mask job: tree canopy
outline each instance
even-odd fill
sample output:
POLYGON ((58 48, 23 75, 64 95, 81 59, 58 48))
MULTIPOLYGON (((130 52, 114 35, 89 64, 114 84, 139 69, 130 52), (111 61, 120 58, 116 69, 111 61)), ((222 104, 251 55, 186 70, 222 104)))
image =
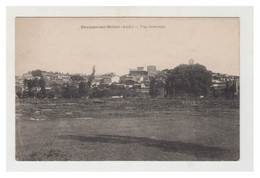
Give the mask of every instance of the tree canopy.
POLYGON ((190 65, 183 64, 178 66, 171 70, 167 70, 167 77, 165 87, 167 95, 167 96, 171 96, 180 94, 184 94, 184 93, 197 96, 200 95, 207 95, 212 82, 211 77, 211 72, 207 70, 205 66, 199 64, 191 65, 190 65))
POLYGON ((38 69, 37 70, 31 71, 32 76, 35 77, 42 77, 42 71, 38 69))
POLYGON ((24 82, 24 87, 25 89, 23 93, 23 97, 28 97, 33 98, 35 97, 40 98, 44 98, 46 95, 46 91, 45 87, 46 83, 44 79, 43 78, 37 79, 39 78, 36 78, 32 79, 28 79, 30 80, 24 79, 23 84, 24 82))
POLYGON ((79 82, 84 80, 84 78, 82 76, 78 75, 72 75, 71 78, 72 81, 75 82, 79 82))

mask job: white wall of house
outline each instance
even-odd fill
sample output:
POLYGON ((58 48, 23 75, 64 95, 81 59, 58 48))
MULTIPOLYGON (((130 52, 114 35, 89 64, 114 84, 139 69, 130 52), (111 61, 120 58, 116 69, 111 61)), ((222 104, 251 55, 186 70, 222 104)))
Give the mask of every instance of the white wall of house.
POLYGON ((111 78, 111 82, 114 83, 118 83, 120 79, 120 77, 118 76, 114 76, 111 78))

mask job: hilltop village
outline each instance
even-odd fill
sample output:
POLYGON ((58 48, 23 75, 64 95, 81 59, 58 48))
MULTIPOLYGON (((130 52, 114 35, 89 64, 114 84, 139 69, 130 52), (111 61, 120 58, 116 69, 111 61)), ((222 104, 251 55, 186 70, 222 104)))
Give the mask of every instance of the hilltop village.
MULTIPOLYGON (((154 78, 163 85, 166 83, 167 76, 169 71, 168 69, 160 71, 154 65, 150 65, 145 68, 143 67, 138 67, 135 69, 130 69, 128 74, 120 76, 113 72, 100 75, 96 74, 94 67, 91 75, 77 74, 73 74, 54 72, 50 72, 37 70, 26 73, 21 76, 16 76, 15 79, 16 93, 17 91, 22 92, 29 88, 25 85, 25 81, 36 79, 43 79, 46 92, 53 90, 55 87, 64 85, 65 84, 71 84, 75 83, 84 82, 88 83, 90 88, 104 88, 113 86, 119 88, 126 90, 131 90, 144 95, 149 95, 151 92, 151 83, 154 78), (37 71, 41 73, 37 75, 37 71), (91 78, 91 83, 89 82, 91 78)), ((220 95, 225 92, 227 85, 233 86, 233 91, 235 95, 239 96, 239 76, 235 76, 231 75, 210 72, 211 74, 211 79, 210 90, 213 95, 220 95)), ((159 91, 160 95, 165 95, 166 90, 162 89, 159 91)), ((195 65, 193 59, 189 60, 189 65, 195 65)), ((113 95, 120 95, 122 94, 115 93, 113 95)), ((40 90, 40 87, 37 88, 40 90)), ((79 87, 79 85, 76 86, 79 87)))

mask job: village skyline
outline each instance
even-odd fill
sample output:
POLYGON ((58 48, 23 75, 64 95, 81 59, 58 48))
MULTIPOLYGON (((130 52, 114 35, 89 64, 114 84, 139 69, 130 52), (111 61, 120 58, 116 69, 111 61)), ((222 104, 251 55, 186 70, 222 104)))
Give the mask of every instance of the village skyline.
MULTIPOLYGON (((141 66, 141 65, 126 69, 125 72, 126 73, 118 73, 115 71, 109 71, 99 72, 97 67, 96 65, 92 65, 88 72, 75 72, 73 73, 66 71, 45 70, 41 68, 37 68, 31 69, 23 73, 17 74, 17 72, 15 76, 22 76, 24 74, 28 73, 32 71, 39 70, 47 72, 57 73, 73 75, 91 75, 91 73, 93 69, 94 66, 95 68, 95 75, 102 75, 110 73, 113 73, 119 76, 126 75, 129 73, 129 70, 134 69, 136 69, 138 67, 143 67, 145 71, 146 68, 147 69, 148 66, 155 66, 158 72, 159 71, 160 71, 168 69, 173 69, 178 66, 178 65, 172 68, 170 68, 158 69, 156 65, 147 65, 141 66)), ((210 70, 205 66, 207 69, 207 70, 212 72, 213 73, 218 73, 227 75, 240 76, 239 72, 237 75, 235 74, 219 72, 220 71, 214 71, 210 70)), ((181 63, 184 64, 189 64, 187 63, 181 63)), ((198 63, 194 62, 196 63, 194 64, 200 64, 198 63)), ((180 63, 179 65, 181 65, 180 63)))

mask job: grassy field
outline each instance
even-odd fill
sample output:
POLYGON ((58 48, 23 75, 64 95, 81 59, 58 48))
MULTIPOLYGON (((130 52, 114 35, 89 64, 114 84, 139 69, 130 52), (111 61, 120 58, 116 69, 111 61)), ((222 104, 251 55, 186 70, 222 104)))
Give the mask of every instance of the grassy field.
POLYGON ((198 161, 203 160, 230 160, 234 161, 239 159, 239 101, 219 99, 214 100, 206 98, 185 98, 163 99, 142 98, 110 99, 54 99, 48 100, 26 99, 16 101, 16 159, 21 161, 26 160, 40 160, 45 161, 64 160, 81 161, 94 160, 171 160, 173 161, 190 160, 198 161))

